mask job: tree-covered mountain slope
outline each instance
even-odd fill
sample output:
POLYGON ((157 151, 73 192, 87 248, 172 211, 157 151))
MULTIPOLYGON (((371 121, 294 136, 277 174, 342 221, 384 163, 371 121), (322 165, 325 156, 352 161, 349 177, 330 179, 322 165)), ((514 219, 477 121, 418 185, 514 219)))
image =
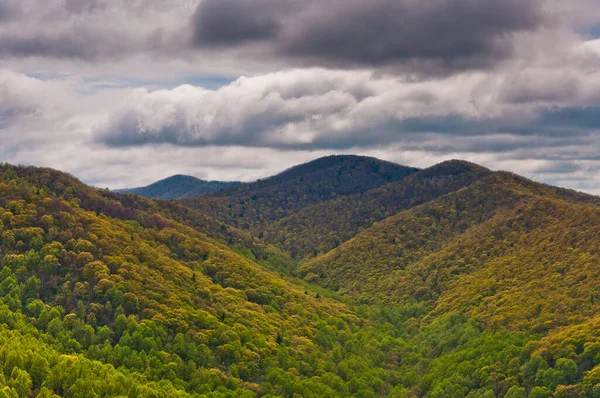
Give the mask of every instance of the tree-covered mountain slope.
POLYGON ((192 176, 180 175, 175 175, 143 187, 116 190, 117 193, 129 193, 142 196, 149 198, 154 198, 170 200, 200 196, 208 194, 219 190, 237 186, 240 182, 207 181, 192 176))
POLYGON ((156 199, 151 200, 137 195, 129 194, 119 194, 103 190, 98 192, 91 190, 91 199, 82 200, 82 207, 98 212, 104 212, 131 220, 145 219, 156 220, 158 215, 158 222, 162 223, 160 217, 175 221, 198 230, 241 253, 264 265, 281 270, 291 269, 295 263, 290 261, 290 257, 274 246, 267 244, 253 236, 249 232, 227 225, 200 211, 183 206, 175 201, 156 199))
MULTIPOLYGON (((341 396, 353 389, 372 391, 382 385, 372 385, 367 376, 362 380, 343 379, 334 364, 329 366, 334 348, 340 359, 359 361, 364 375, 377 374, 377 381, 391 390, 398 385, 398 375, 389 352, 376 348, 388 336, 357 317, 344 305, 293 284, 196 230, 155 214, 138 214, 137 221, 123 216, 135 210, 121 205, 118 214, 108 215, 100 209, 91 211, 81 207, 83 200, 74 194, 90 189, 73 181, 69 187, 51 176, 55 173, 43 169, 4 167, 0 169, 0 256, 2 260, 0 272, 1 318, 10 330, 30 335, 57 353, 48 352, 48 357, 67 355, 77 361, 98 361, 116 367, 133 390, 136 380, 147 380, 163 387, 159 396, 168 396, 173 388, 187 395, 234 396, 276 395, 291 396, 293 392, 306 396, 341 396), (365 357, 359 340, 367 339, 374 348, 373 354, 365 357), (320 379, 325 365, 329 367, 327 380, 320 379)), ((13 368, 4 367, 7 386, 11 386, 13 373, 34 391, 40 392, 45 388, 64 396, 90 396, 77 391, 93 391, 99 395, 119 396, 105 384, 93 384, 98 374, 89 378, 73 365, 69 376, 74 385, 84 385, 85 390, 56 385, 44 376, 35 381, 24 350, 16 350, 14 355, 21 358, 13 368)), ((88 372, 101 372, 104 368, 94 362, 88 372)), ((397 347, 399 342, 392 340, 385 343, 397 347)), ((139 396, 130 390, 128 396, 139 396)))
POLYGON ((256 232, 267 241, 277 246, 295 258, 304 259, 325 253, 349 239, 365 228, 369 227, 375 222, 380 221, 405 209, 411 208, 469 185, 491 173, 491 171, 475 164, 462 161, 447 161, 412 174, 400 180, 367 191, 330 200, 306 207, 284 218, 268 225, 256 232))
MULTIPOLYGON (((598 252, 600 210, 598 197, 538 184, 508 173, 493 173, 462 162, 449 162, 463 171, 438 179, 419 177, 414 185, 422 197, 428 187, 442 190, 436 182, 454 174, 456 190, 438 193, 372 225, 332 251, 301 266, 300 274, 323 288, 269 270, 276 264, 290 261, 277 250, 244 232, 175 202, 95 190, 62 173, 47 169, 0 165, 0 397, 312 397, 600 397, 600 326, 598 252)), ((401 200, 411 204, 410 194, 401 200)))
MULTIPOLYGON (((415 301, 438 307, 439 313, 470 308, 469 314, 482 320, 489 318, 491 324, 510 322, 511 327, 540 327, 536 322, 546 323, 545 314, 561 308, 567 295, 574 297, 571 289, 578 288, 577 297, 587 302, 578 304, 576 311, 587 311, 590 305, 595 309, 583 313, 590 316, 596 309, 592 291, 585 288, 587 281, 597 280, 588 274, 590 265, 596 262, 596 231, 600 226, 600 209, 597 205, 580 202, 597 202, 597 198, 536 183, 508 173, 494 173, 463 189, 385 219, 334 250, 301 266, 300 273, 309 280, 369 302, 392 303, 415 301), (531 303, 531 309, 501 318, 500 314, 525 303, 531 303), (548 287, 552 286, 554 299, 538 301, 548 287), (572 281, 565 267, 572 268, 572 281), (536 281, 545 281, 536 286, 536 281)), ((563 307, 563 312, 574 314, 563 307)))
POLYGON ((349 155, 340 155, 321 158, 292 168, 272 177, 217 192, 210 195, 197 198, 184 199, 180 203, 210 215, 230 225, 245 229, 255 229, 291 214, 307 206, 344 196, 364 192, 390 182, 396 181, 419 170, 415 168, 407 167, 369 157, 349 155))
POLYGON ((44 190, 68 200, 74 199, 82 209, 126 220, 136 221, 146 227, 163 226, 166 218, 184 224, 204 233, 236 250, 249 255, 261 262, 266 262, 277 268, 283 268, 288 261, 287 256, 273 246, 265 244, 247 232, 225 224, 202 212, 183 206, 177 202, 159 199, 148 199, 141 196, 130 194, 120 194, 106 190, 98 190, 84 184, 72 176, 52 169, 42 169, 31 167, 19 168, 19 178, 23 179, 34 186, 40 186, 44 190))
POLYGON ((434 359, 422 370, 425 375, 418 386, 427 388, 426 396, 600 397, 600 334, 598 330, 600 308, 598 290, 600 283, 599 262, 600 210, 597 197, 535 183, 508 173, 494 173, 463 189, 391 217, 373 226, 331 252, 301 266, 300 273, 309 280, 355 298, 388 309, 384 313, 387 320, 399 319, 398 327, 414 335, 414 339, 428 349, 434 359), (412 304, 414 317, 407 319, 406 308, 412 304), (500 361, 491 359, 490 350, 505 358, 500 361), (482 385, 496 385, 492 392, 480 390, 482 385))
POLYGON ((470 317, 476 318, 496 329, 500 327, 524 330, 544 331, 568 325, 575 325, 600 311, 598 285, 600 254, 597 237, 600 232, 600 209, 589 206, 568 204, 559 200, 533 197, 508 214, 499 215, 479 226, 458 241, 453 242, 438 253, 421 260, 420 280, 416 278, 415 289, 429 288, 435 295, 439 295, 435 313, 439 314, 458 309, 465 310, 470 317), (425 274, 432 276, 430 282, 422 281, 425 274))

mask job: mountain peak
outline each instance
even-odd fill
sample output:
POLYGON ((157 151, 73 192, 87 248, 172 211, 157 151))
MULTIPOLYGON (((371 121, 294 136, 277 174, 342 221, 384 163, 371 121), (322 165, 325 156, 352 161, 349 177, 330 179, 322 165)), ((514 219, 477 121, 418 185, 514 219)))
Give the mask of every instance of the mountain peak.
POLYGON ((419 169, 404 166, 391 162, 372 157, 356 155, 330 155, 315 159, 306 163, 294 166, 283 171, 272 177, 260 181, 263 182, 273 182, 278 183, 284 180, 289 180, 303 177, 307 174, 325 174, 329 171, 335 170, 339 175, 346 171, 359 170, 369 171, 384 175, 393 173, 399 170, 409 170, 416 171, 419 169))
POLYGON ((208 181, 206 180, 200 179, 196 177, 188 175, 180 174, 176 174, 169 177, 167 177, 158 181, 166 181, 176 179, 181 179, 199 181, 208 181))
POLYGON ((449 160, 443 161, 433 166, 460 168, 464 170, 469 169, 473 169, 486 170, 490 171, 489 169, 476 163, 464 160, 458 159, 451 159, 449 160))
POLYGON ((288 169, 272 177, 213 193, 207 197, 186 200, 187 205, 205 212, 218 212, 221 219, 235 226, 246 229, 263 226, 275 220, 280 219, 305 207, 345 196, 364 193, 372 189, 404 178, 420 170, 369 157, 350 155, 335 155, 320 158, 288 169))
POLYGON ((437 175, 446 175, 461 174, 467 172, 472 172, 481 175, 491 174, 492 170, 468 161, 455 159, 452 159, 441 162, 421 171, 420 174, 429 177, 433 177, 437 175))
POLYGON ((202 196, 222 189, 231 187, 241 184, 237 182, 208 181, 187 175, 177 174, 158 181, 147 186, 137 188, 116 190, 117 193, 130 193, 150 198, 165 199, 170 200, 188 197, 202 196))

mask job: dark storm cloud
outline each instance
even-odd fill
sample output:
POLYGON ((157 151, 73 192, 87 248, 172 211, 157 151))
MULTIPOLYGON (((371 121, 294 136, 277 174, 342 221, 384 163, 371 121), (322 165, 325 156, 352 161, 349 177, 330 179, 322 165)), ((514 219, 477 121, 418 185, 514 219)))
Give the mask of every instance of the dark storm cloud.
POLYGON ((39 56, 44 58, 79 59, 93 62, 123 58, 144 54, 182 59, 209 54, 216 56, 229 54, 218 50, 230 49, 245 50, 235 54, 255 62, 303 66, 316 65, 346 68, 369 67, 373 68, 404 66, 425 75, 493 65, 511 55, 514 48, 514 33, 536 31, 547 19, 538 0, 325 0, 202 0, 192 14, 186 4, 172 0, 147 0, 143 2, 96 0, 0 0, 0 55, 19 57, 39 56))
POLYGON ((591 130, 600 130, 600 107, 596 106, 590 106, 588 107, 554 107, 544 110, 540 122, 543 126, 550 127, 560 128, 562 129, 567 128, 572 130, 576 129, 591 130))
MULTIPOLYGON (((242 125, 229 126, 224 123, 215 129, 214 127, 205 130, 214 129, 212 133, 206 134, 195 126, 190 126, 183 118, 176 118, 154 131, 140 127, 140 117, 134 113, 127 113, 110 124, 98 139, 98 141, 110 147, 130 147, 154 144, 171 144, 183 147, 226 146, 269 147, 269 139, 265 137, 265 133, 276 127, 289 123, 298 122, 302 120, 301 116, 283 115, 274 115, 258 114, 247 117, 242 125)), ((282 148, 287 147, 287 143, 272 146, 282 148)))
POLYGON ((234 45, 250 41, 273 39, 282 28, 281 24, 286 10, 292 6, 292 2, 285 0, 280 1, 264 0, 243 1, 233 0, 221 0, 217 1, 202 1, 197 9, 193 19, 194 38, 197 43, 201 43, 211 46, 221 46, 234 45))
MULTIPOLYGON (((475 153, 498 153, 539 148, 555 148, 581 145, 583 139, 589 135, 589 130, 583 127, 600 128, 600 116, 570 123, 568 119, 582 112, 587 115, 586 111, 574 108, 556 113, 541 112, 538 116, 517 126, 510 116, 472 119, 460 115, 413 117, 403 119, 390 119, 363 127, 352 127, 343 131, 324 126, 309 140, 299 140, 284 137, 280 132, 283 127, 289 125, 301 125, 311 119, 311 115, 269 113, 248 115, 240 125, 229 126, 225 123, 205 127, 199 122, 194 126, 184 117, 150 128, 144 126, 144 119, 153 116, 143 116, 135 111, 127 112, 111 120, 109 124, 97 131, 96 141, 111 147, 132 147, 153 144, 172 144, 182 147, 235 146, 272 148, 282 150, 345 150, 358 147, 369 148, 398 143, 412 150, 424 150, 435 153, 449 153, 456 151, 475 153), (575 126, 579 122, 582 128, 575 126)), ((154 121, 145 122, 154 126, 154 121)))
POLYGON ((0 1, 0 23, 6 22, 11 20, 17 17, 20 13, 20 7, 15 3, 11 3, 7 1, 0 1))
POLYGON ((471 119, 459 115, 420 117, 414 117, 403 120, 391 120, 364 128, 347 131, 343 134, 327 133, 320 135, 311 143, 281 143, 279 148, 290 149, 317 150, 321 149, 344 150, 357 147, 376 147, 399 143, 407 150, 424 150, 431 153, 444 154, 456 152, 471 153, 507 153, 521 150, 529 151, 541 148, 563 149, 569 146, 580 146, 590 134, 589 130, 563 126, 547 125, 546 115, 542 113, 537 117, 516 127, 514 121, 509 117, 471 119))
POLYGON ((67 58, 94 59, 98 56, 96 43, 89 43, 81 37, 73 36, 69 35, 65 37, 61 36, 40 35, 24 37, 12 35, 2 35, 0 38, 0 54, 19 57, 36 56, 47 56, 55 58, 67 58))
POLYGON ((173 6, 172 2, 156 0, 147 0, 143 2, 135 2, 100 0, 0 0, 0 56, 9 56, 14 58, 41 57, 49 59, 68 59, 83 60, 91 62, 120 59, 144 53, 158 55, 171 54, 176 46, 176 41, 165 45, 164 41, 180 28, 176 13, 171 19, 167 18, 171 8, 178 12, 182 10, 173 6))
POLYGON ((430 0, 426 1, 404 0, 332 0, 326 1, 308 0, 301 2, 286 0, 202 0, 192 20, 194 44, 199 47, 238 47, 252 42, 265 45, 274 53, 306 63, 339 66, 384 66, 407 62, 439 63, 444 66, 456 68, 485 66, 510 56, 512 49, 512 33, 536 30, 544 21, 540 2, 527 0, 430 0))

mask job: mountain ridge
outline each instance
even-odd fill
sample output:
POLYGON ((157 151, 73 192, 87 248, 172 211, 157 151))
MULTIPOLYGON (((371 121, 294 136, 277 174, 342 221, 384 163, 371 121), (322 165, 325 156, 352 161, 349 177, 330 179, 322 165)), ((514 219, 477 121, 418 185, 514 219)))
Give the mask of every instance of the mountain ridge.
POLYGON ((468 162, 451 160, 415 172, 397 181, 391 182, 361 193, 334 199, 312 205, 279 220, 267 227, 264 235, 266 241, 279 246, 282 250, 287 251, 294 257, 311 257, 310 248, 322 253, 332 249, 349 238, 358 231, 390 216, 405 208, 409 208, 472 183, 490 173, 490 170, 468 162))
MULTIPOLYGON (((306 397, 348 395, 346 384, 334 386, 312 378, 333 348, 332 336, 371 333, 382 336, 364 320, 360 321, 347 306, 294 283, 209 236, 204 232, 177 222, 157 213, 145 212, 121 202, 132 197, 93 189, 55 170, 4 166, 0 170, 0 253, 2 257, 0 292, 0 318, 8 325, 0 324, 0 339, 17 337, 4 333, 6 328, 36 338, 28 344, 41 348, 48 343, 58 352, 44 351, 45 364, 40 375, 22 360, 12 363, 10 358, 33 354, 23 345, 0 359, 9 376, 0 377, 0 388, 27 397, 32 391, 82 397, 92 394, 143 396, 205 396, 218 397, 268 395, 288 395, 287 387, 306 397), (303 371, 287 372, 267 381, 266 375, 282 368, 278 361, 303 371), (108 380, 123 379, 113 386, 98 381, 106 370, 113 371, 108 380), (61 362, 63 378, 50 371, 50 365, 61 362), (336 321, 340 329, 329 330, 328 320, 336 321), (75 362, 83 366, 83 372, 75 373, 75 362), (150 382, 145 390, 139 383, 150 382)), ((396 377, 394 371, 385 369, 388 388, 396 377)), ((346 347, 355 353, 341 354, 350 359, 359 354, 354 348, 346 347)), ((150 207, 161 203, 136 198, 150 207)), ((368 368, 384 370, 373 363, 368 368)))
MULTIPOLYGON (((327 270, 347 279, 351 284, 334 284, 335 289, 345 286, 351 290, 358 288, 364 296, 372 300, 379 296, 381 300, 391 300, 399 291, 397 286, 403 286, 413 292, 407 295, 413 297, 418 296, 416 279, 408 277, 402 284, 399 279, 394 279, 393 274, 403 273, 406 268, 422 266, 419 261, 433 255, 439 250, 443 251, 450 241, 465 239, 463 234, 469 237, 469 229, 478 228, 496 218, 502 222, 517 223, 520 211, 543 206, 543 203, 562 203, 562 207, 586 210, 600 217, 600 198, 533 182, 510 173, 496 172, 476 182, 472 185, 394 215, 367 229, 332 251, 301 266, 300 273, 305 276, 311 273, 310 280, 317 283, 324 275, 327 281, 327 270), (379 266, 377 292, 363 284, 354 282, 372 278, 366 275, 359 278, 352 273, 352 263, 356 272, 374 272, 379 266), (349 256, 360 256, 352 261, 349 256), (443 228, 438 233, 434 228, 443 228)), ((508 248, 495 248, 497 256, 508 248)), ((486 247, 484 243, 470 245, 474 248, 486 247)), ((541 228, 540 220, 530 223, 541 228)), ((480 234, 476 234, 470 238, 476 241, 480 234)), ((495 251, 488 249, 488 256, 495 251)), ((481 258, 481 252, 475 258, 481 258)), ((462 251, 469 250, 463 246, 462 251)), ((422 277, 427 278, 426 272, 422 277)))
POLYGON ((233 181, 229 182, 217 181, 209 181, 188 175, 176 174, 143 187, 118 189, 113 192, 124 194, 129 193, 142 196, 153 199, 162 199, 171 200, 204 195, 241 184, 241 182, 233 181))
POLYGON ((207 196, 179 200, 182 205, 204 212, 225 223, 247 230, 268 224, 308 205, 326 201, 339 196, 349 195, 367 190, 402 178, 417 171, 418 169, 363 156, 334 155, 317 159, 311 162, 291 168, 272 177, 220 191, 207 196), (325 166, 322 170, 319 165, 325 166))
POLYGON ((393 170, 404 169, 417 169, 400 165, 396 163, 375 158, 375 157, 355 155, 330 155, 315 159, 311 161, 290 167, 271 176, 252 182, 246 183, 242 186, 226 191, 215 194, 216 196, 227 195, 231 194, 231 191, 242 191, 255 189, 255 187, 263 189, 277 184, 281 184, 299 178, 307 178, 307 175, 315 174, 320 175, 324 174, 329 170, 333 169, 339 174, 349 169, 361 167, 372 168, 383 175, 382 179, 390 179, 395 178, 392 174, 393 170), (392 169, 388 172, 386 168, 392 169))
POLYGON ((165 396, 215 398, 294 397, 596 397, 600 391, 600 296, 596 290, 600 282, 600 197, 535 182, 511 173, 492 171, 466 161, 449 161, 421 170, 391 165, 389 182, 369 159, 333 158, 334 167, 320 173, 308 166, 308 177, 301 173, 260 190, 255 186, 238 196, 202 197, 214 207, 188 207, 189 200, 161 200, 95 189, 60 171, 0 165, 0 393, 10 397, 165 396), (260 212, 272 205, 285 205, 263 217, 223 217, 222 211, 235 201, 263 201, 250 209, 260 212), (281 237, 302 254, 322 242, 322 252, 313 257, 297 256, 283 244, 275 246, 281 237), (293 191, 297 194, 293 201, 278 200, 293 191), (240 218, 254 225, 238 229, 240 218), (311 182, 325 178, 320 191, 311 182))

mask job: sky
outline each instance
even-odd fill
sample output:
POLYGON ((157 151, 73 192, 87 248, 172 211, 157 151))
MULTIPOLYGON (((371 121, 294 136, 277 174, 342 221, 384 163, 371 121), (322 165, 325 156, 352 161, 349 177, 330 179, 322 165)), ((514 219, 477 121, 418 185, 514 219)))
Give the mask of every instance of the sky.
POLYGON ((422 168, 449 159, 465 159, 494 169, 511 171, 539 181, 600 195, 600 3, 596 0, 67 0, 0 0, 0 162, 50 167, 70 173, 89 184, 112 189, 145 185, 174 174, 187 174, 206 179, 251 181, 328 154, 362 154, 422 168))

